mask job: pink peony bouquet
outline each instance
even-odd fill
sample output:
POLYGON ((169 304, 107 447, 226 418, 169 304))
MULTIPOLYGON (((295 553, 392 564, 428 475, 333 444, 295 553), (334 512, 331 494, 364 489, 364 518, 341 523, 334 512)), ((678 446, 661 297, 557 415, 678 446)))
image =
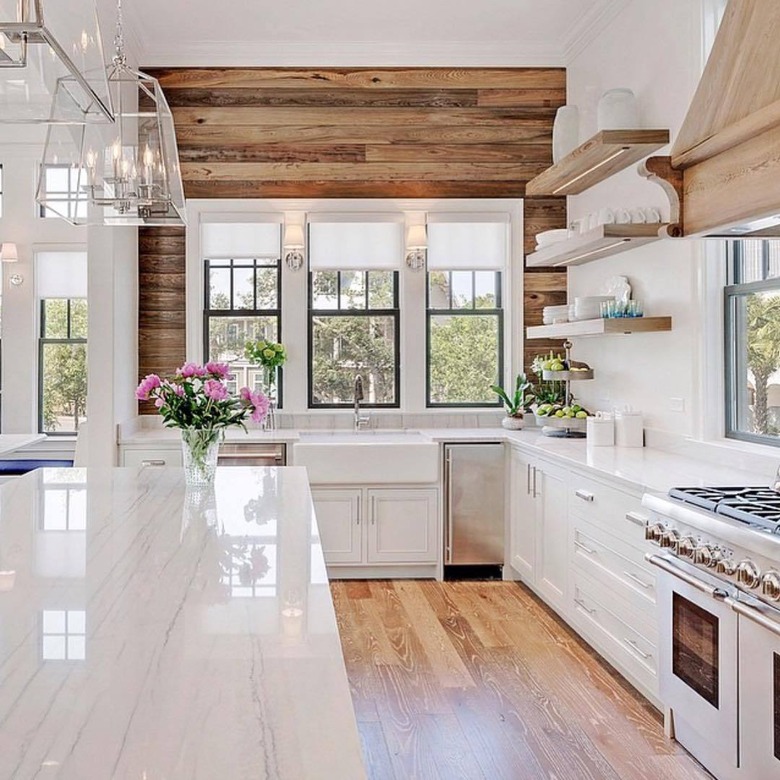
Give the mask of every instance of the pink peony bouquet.
POLYGON ((152 400, 162 416, 167 427, 208 431, 217 431, 233 425, 244 427, 247 417, 257 423, 262 423, 268 413, 269 399, 263 393, 241 388, 237 397, 230 394, 226 382, 229 377, 229 365, 222 363, 210 362, 203 366, 189 362, 178 369, 173 377, 162 378, 154 374, 148 375, 140 382, 135 395, 138 400, 152 400))

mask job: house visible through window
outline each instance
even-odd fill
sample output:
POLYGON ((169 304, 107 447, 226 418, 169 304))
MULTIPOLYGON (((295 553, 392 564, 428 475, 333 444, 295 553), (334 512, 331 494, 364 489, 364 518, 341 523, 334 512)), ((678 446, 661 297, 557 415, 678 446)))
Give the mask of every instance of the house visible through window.
POLYGON ((728 254, 729 260, 728 285, 725 290, 726 357, 726 427, 728 436, 780 446, 780 240, 741 240, 732 242, 728 254))

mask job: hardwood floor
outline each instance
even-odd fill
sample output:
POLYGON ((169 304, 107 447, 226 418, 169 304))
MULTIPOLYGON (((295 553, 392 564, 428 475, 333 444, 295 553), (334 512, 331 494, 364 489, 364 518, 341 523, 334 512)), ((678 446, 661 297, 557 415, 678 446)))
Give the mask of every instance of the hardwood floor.
POLYGON ((660 714, 521 584, 505 582, 446 582, 401 580, 397 581, 337 581, 331 585, 351 689, 369 777, 373 780, 449 780, 462 779, 552 780, 702 780, 711 776, 674 743, 664 738, 660 714))

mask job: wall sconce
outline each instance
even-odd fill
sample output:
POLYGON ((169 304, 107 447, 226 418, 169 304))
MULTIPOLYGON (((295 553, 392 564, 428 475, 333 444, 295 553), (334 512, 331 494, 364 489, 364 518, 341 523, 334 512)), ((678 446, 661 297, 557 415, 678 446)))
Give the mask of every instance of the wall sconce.
POLYGON ((304 238, 303 229, 300 224, 285 224, 283 242, 283 246, 285 253, 285 261, 289 269, 293 271, 297 271, 303 266, 304 260, 303 250, 305 245, 304 238))
POLYGON ((407 266, 411 269, 417 271, 424 269, 426 261, 427 245, 427 237, 425 224, 416 224, 409 227, 407 232, 406 249, 407 247, 406 262, 407 266))
MULTIPOLYGON (((0 245, 0 262, 5 263, 18 263, 18 253, 17 244, 10 242, 5 242, 0 245)), ((16 273, 9 276, 9 282, 15 286, 20 286, 23 282, 23 275, 16 273)))

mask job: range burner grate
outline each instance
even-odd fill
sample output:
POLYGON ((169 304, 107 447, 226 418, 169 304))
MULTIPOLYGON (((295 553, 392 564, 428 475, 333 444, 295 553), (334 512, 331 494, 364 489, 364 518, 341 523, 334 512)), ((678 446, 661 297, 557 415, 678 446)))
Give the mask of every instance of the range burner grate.
POLYGON ((780 534, 780 494, 767 487, 706 487, 674 488, 668 492, 670 497, 715 513, 746 523, 756 525, 780 534))

